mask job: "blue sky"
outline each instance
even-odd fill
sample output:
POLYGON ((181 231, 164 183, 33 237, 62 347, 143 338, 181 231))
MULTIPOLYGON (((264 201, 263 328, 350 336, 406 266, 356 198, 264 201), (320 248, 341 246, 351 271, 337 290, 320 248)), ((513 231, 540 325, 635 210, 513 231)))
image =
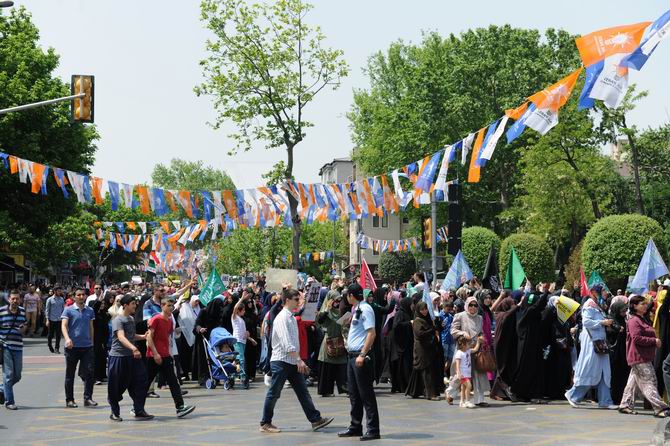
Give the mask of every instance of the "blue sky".
MULTIPOLYGON (((210 99, 196 97, 192 88, 202 80, 198 62, 205 56, 204 45, 208 34, 199 20, 199 0, 144 0, 138 1, 96 0, 15 0, 15 4, 27 6, 40 30, 42 45, 54 47, 62 59, 56 74, 66 79, 73 73, 96 75, 96 120, 101 136, 93 173, 103 178, 130 183, 147 182, 155 162, 167 162, 173 157, 202 161, 228 172, 240 188, 261 185, 261 174, 270 170, 275 162, 285 158, 284 151, 259 148, 231 157, 226 154, 233 145, 225 128, 216 132, 206 124, 215 117, 210 99)), ((296 149, 295 177, 304 182, 318 181, 318 168, 335 158, 349 155, 352 146, 346 113, 351 107, 353 90, 367 87, 367 80, 362 71, 368 57, 399 39, 409 42, 420 42, 422 30, 435 30, 444 35, 493 24, 543 29, 551 27, 584 34, 601 28, 643 21, 653 21, 670 7, 670 1, 562 0, 558 8, 545 2, 523 0, 511 2, 473 0, 465 2, 416 0, 410 1, 386 0, 316 0, 308 21, 321 26, 331 46, 342 49, 352 72, 337 92, 324 92, 307 111, 307 118, 316 124, 296 149)), ((667 85, 670 68, 670 41, 665 41, 658 49, 642 71, 632 75, 632 81, 651 93, 632 115, 632 122, 643 127, 654 126, 670 121, 670 89, 667 85)))

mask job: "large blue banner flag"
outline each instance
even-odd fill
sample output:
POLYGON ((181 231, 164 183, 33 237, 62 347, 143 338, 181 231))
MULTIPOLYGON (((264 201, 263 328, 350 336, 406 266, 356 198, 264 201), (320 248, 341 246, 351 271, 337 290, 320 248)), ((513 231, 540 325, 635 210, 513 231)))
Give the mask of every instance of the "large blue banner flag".
POLYGON ((629 284, 631 289, 639 290, 643 293, 649 290, 649 283, 657 278, 670 273, 656 246, 652 239, 649 239, 648 243, 636 273, 631 283, 629 284))
POLYGON ((442 284, 441 289, 446 291, 452 288, 458 288, 460 285, 473 278, 473 274, 466 260, 461 251, 459 251, 455 257, 446 277, 442 284))

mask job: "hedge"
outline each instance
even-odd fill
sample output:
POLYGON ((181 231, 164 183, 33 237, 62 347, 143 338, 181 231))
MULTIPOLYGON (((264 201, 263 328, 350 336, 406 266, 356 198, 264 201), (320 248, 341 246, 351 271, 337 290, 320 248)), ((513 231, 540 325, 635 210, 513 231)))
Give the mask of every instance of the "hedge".
POLYGON ((386 252, 381 255, 378 266, 377 271, 378 276, 389 283, 396 282, 400 283, 409 280, 414 272, 417 270, 416 260, 412 254, 408 252, 386 252))
POLYGON ((666 246, 664 232, 660 224, 656 221, 648 217, 636 214, 625 214, 605 217, 594 224, 586 234, 582 251, 582 260, 585 271, 598 271, 605 281, 616 281, 622 283, 629 275, 634 275, 641 259, 649 238, 653 238, 662 256, 666 260, 666 246))
POLYGON ((474 275, 480 278, 483 276, 490 249, 492 245, 499 253, 501 243, 500 238, 492 231, 483 227, 474 226, 463 229, 462 234, 462 251, 464 256, 472 270, 474 275))
POLYGON ((555 272, 553 262, 553 255, 550 247, 543 239, 535 235, 526 233, 520 233, 509 236, 502 242, 499 257, 499 265, 501 276, 503 282, 510 255, 510 249, 513 246, 525 271, 527 279, 534 285, 542 282, 555 281, 555 272))

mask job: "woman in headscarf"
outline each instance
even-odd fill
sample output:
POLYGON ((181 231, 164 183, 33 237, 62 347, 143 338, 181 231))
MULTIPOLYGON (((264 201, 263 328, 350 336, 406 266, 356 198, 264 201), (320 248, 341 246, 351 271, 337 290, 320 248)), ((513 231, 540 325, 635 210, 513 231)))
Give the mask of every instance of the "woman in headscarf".
POLYGON ((412 297, 405 297, 400 302, 399 307, 394 317, 393 325, 389 334, 391 339, 390 352, 390 364, 392 388, 392 393, 397 392, 406 392, 412 370, 413 358, 413 346, 414 342, 411 322, 412 320, 412 297))
POLYGON ((373 344, 374 372, 375 381, 378 383, 382 373, 384 362, 384 358, 382 352, 382 339, 381 332, 386 316, 394 310, 395 306, 395 301, 388 302, 387 299, 390 289, 384 285, 368 295, 367 300, 373 309, 375 316, 375 333, 377 333, 373 344))
POLYGON ((248 378, 252 383, 255 379, 260 348, 259 331, 258 307, 255 299, 256 295, 249 295, 244 303, 245 307, 245 312, 243 317, 249 336, 247 336, 255 342, 247 342, 245 349, 245 366, 247 379, 248 378))
MULTIPOLYGON (((471 296, 465 302, 465 311, 456 314, 452 323, 451 333, 456 341, 463 336, 470 341, 471 348, 474 348, 478 337, 482 334, 482 317, 479 313, 479 306, 475 297, 471 296)), ((472 400, 477 406, 484 407, 489 406, 484 400, 486 391, 490 388, 486 372, 480 372, 473 367, 471 381, 474 395, 472 400)), ((455 379, 451 379, 447 392, 447 401, 452 404, 454 398, 460 396, 460 383, 455 379)), ((452 363, 451 377, 456 376, 455 365, 456 364, 452 363)))
POLYGON ((654 362, 655 366, 655 371, 658 383, 658 390, 661 395, 668 391, 665 387, 663 375, 663 363, 670 353, 670 299, 667 298, 668 279, 666 279, 662 288, 658 291, 656 299, 656 309, 653 324, 657 337, 661 340, 661 344, 660 348, 656 349, 656 353, 654 362))
POLYGON ((327 295, 319 313, 316 315, 316 323, 317 327, 325 332, 319 351, 318 358, 320 365, 319 369, 318 394, 324 397, 329 397, 334 395, 334 388, 336 382, 339 395, 347 392, 346 385, 346 374, 347 354, 345 350, 339 346, 344 346, 344 342, 341 325, 337 322, 340 318, 340 306, 341 298, 339 293, 327 295))
POLYGON ((381 328, 381 332, 377 335, 381 337, 382 362, 382 366, 380 381, 384 383, 388 383, 391 377, 390 366, 391 338, 391 331, 397 307, 401 299, 401 293, 398 291, 391 291, 389 294, 389 301, 393 304, 394 310, 386 318, 381 328))
MULTIPOLYGON (((484 289, 480 289, 474 293, 479 306, 479 313, 482 317, 482 335, 484 342, 480 345, 480 349, 493 348, 493 334, 492 332, 493 316, 491 309, 492 301, 490 290, 484 289)), ((493 383, 494 376, 494 372, 487 372, 487 376, 489 383, 493 383)))
POLYGON ((222 324, 221 326, 231 333, 233 332, 232 321, 233 312, 236 305, 240 299, 240 293, 236 292, 226 296, 224 303, 222 311, 222 324))
POLYGON ((112 291, 105 291, 102 300, 96 300, 90 303, 95 313, 93 338, 94 344, 94 377, 97 384, 106 381, 107 373, 108 342, 110 333, 109 324, 111 317, 108 310, 115 304, 116 293, 112 291))
POLYGON ((544 387, 543 396, 551 400, 559 400, 564 398, 564 394, 571 386, 572 373, 571 352, 573 345, 572 337, 570 334, 570 321, 563 323, 559 320, 556 305, 559 296, 553 296, 549 298, 548 303, 542 314, 542 320, 548 331, 547 336, 548 336, 546 348, 549 351, 543 363, 544 367, 544 387))
POLYGON ((610 318, 614 321, 612 325, 606 329, 608 343, 611 347, 610 356, 610 365, 612 373, 611 380, 611 396, 614 404, 620 404, 630 371, 630 367, 627 362, 626 357, 626 338, 627 334, 626 327, 626 316, 628 309, 627 301, 615 301, 611 306, 609 310, 610 318))
POLYGON ((439 400, 438 396, 439 392, 435 387, 434 369, 435 371, 437 336, 434 324, 430 317, 428 306, 425 301, 419 301, 415 307, 415 317, 412 323, 412 329, 414 337, 413 354, 413 367, 408 386, 405 394, 413 398, 417 398, 422 395, 427 399, 434 401, 439 400))
POLYGON ((495 315, 496 325, 494 339, 494 350, 496 358, 497 372, 496 379, 490 393, 491 398, 497 400, 510 400, 514 398, 509 390, 509 383, 511 383, 516 372, 517 358, 516 312, 518 309, 517 303, 510 297, 505 297, 506 294, 501 294, 492 307, 495 315))
POLYGON ((207 355, 202 338, 209 339, 210 334, 213 329, 222 326, 224 302, 221 296, 217 296, 209 302, 206 308, 200 311, 196 320, 194 331, 196 335, 193 351, 192 372, 192 379, 197 379, 200 385, 204 385, 205 381, 209 378, 210 372, 208 368, 207 355))

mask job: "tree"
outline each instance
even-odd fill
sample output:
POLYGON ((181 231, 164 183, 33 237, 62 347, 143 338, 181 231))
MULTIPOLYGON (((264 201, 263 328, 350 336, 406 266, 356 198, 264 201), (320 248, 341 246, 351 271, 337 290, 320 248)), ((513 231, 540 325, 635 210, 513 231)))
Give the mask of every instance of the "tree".
POLYGON ((533 285, 542 282, 555 280, 555 274, 552 256, 552 252, 548 244, 541 238, 532 234, 521 233, 511 235, 502 241, 499 256, 499 264, 501 275, 501 283, 503 282, 505 273, 510 257, 510 251, 513 246, 526 273, 526 277, 533 285))
POLYGON ((168 167, 160 163, 155 165, 152 174, 152 182, 157 186, 166 189, 177 189, 193 191, 206 190, 234 190, 235 186, 231 178, 225 171, 216 169, 210 166, 204 166, 203 161, 188 161, 176 158, 172 158, 168 167))
POLYGON ((641 259, 649 238, 653 238, 664 259, 667 251, 663 229, 658 222, 648 217, 635 214, 615 215, 604 218, 593 225, 586 235, 582 251, 582 260, 585 271, 598 271, 607 282, 615 282, 618 287, 623 288, 629 275, 634 275, 641 259))
POLYGON ((391 283, 400 283, 408 280, 416 270, 417 266, 415 258, 410 252, 393 252, 389 253, 383 253, 380 257, 377 273, 382 279, 391 283))
MULTIPOLYGON (((62 103, 0 116, 0 139, 4 151, 26 159, 79 172, 88 172, 92 164, 98 137, 95 126, 71 122, 68 104, 62 103)), ((0 108, 2 108, 70 95, 69 85, 52 74, 59 64, 59 57, 53 48, 43 50, 39 41, 39 32, 24 7, 13 9, 9 15, 0 15, 0 86, 0 108)), ((0 168, 0 233, 4 232, 11 240, 0 238, 0 246, 25 253, 31 261, 39 263, 43 267, 49 260, 39 248, 55 241, 48 236, 49 225, 61 222, 77 212, 76 199, 72 193, 66 200, 51 175, 48 179, 48 196, 31 194, 29 185, 19 183, 17 177, 0 168)))
POLYGON ((486 228, 480 227, 469 227, 462 230, 462 252, 473 272, 477 276, 481 278, 483 276, 490 250, 493 246, 498 252, 500 249, 500 238, 492 231, 486 228))
MULTIPOLYGON (((562 78, 580 64, 572 35, 564 31, 548 30, 543 36, 536 30, 517 29, 508 26, 480 28, 444 38, 436 33, 427 33, 419 46, 396 41, 385 53, 380 52, 370 57, 366 68, 370 81, 370 89, 355 91, 353 108, 349 114, 355 146, 354 158, 364 171, 374 174, 383 173, 415 161, 447 144, 454 143, 502 116, 505 109, 517 107, 529 96, 562 78)), ((520 191, 518 184, 522 176, 518 168, 519 148, 533 143, 538 137, 536 133, 528 131, 510 146, 498 148, 493 157, 482 170, 482 181, 475 185, 465 185, 463 190, 465 207, 464 220, 466 226, 494 227, 499 234, 510 230, 498 218, 498 214, 511 206, 520 191)), ((450 164, 450 178, 464 178, 467 169, 456 162, 450 164)))
MULTIPOLYGON (((214 127, 219 128, 223 123, 231 121, 238 129, 231 136, 236 142, 235 150, 251 150, 252 140, 265 141, 267 149, 283 147, 287 155, 284 179, 290 179, 293 173, 294 149, 306 136, 306 129, 313 125, 304 118, 305 108, 325 88, 336 89, 348 72, 348 67, 342 56, 342 51, 324 47, 325 37, 319 28, 307 25, 305 19, 312 6, 300 0, 278 0, 272 4, 260 3, 248 4, 243 0, 203 0, 201 6, 203 20, 215 38, 207 42, 209 57, 201 62, 205 80, 195 91, 199 95, 212 95, 218 114, 214 127)), ((294 267, 298 267, 300 249, 301 221, 297 211, 298 201, 289 193, 289 203, 292 222, 292 247, 294 267)))

